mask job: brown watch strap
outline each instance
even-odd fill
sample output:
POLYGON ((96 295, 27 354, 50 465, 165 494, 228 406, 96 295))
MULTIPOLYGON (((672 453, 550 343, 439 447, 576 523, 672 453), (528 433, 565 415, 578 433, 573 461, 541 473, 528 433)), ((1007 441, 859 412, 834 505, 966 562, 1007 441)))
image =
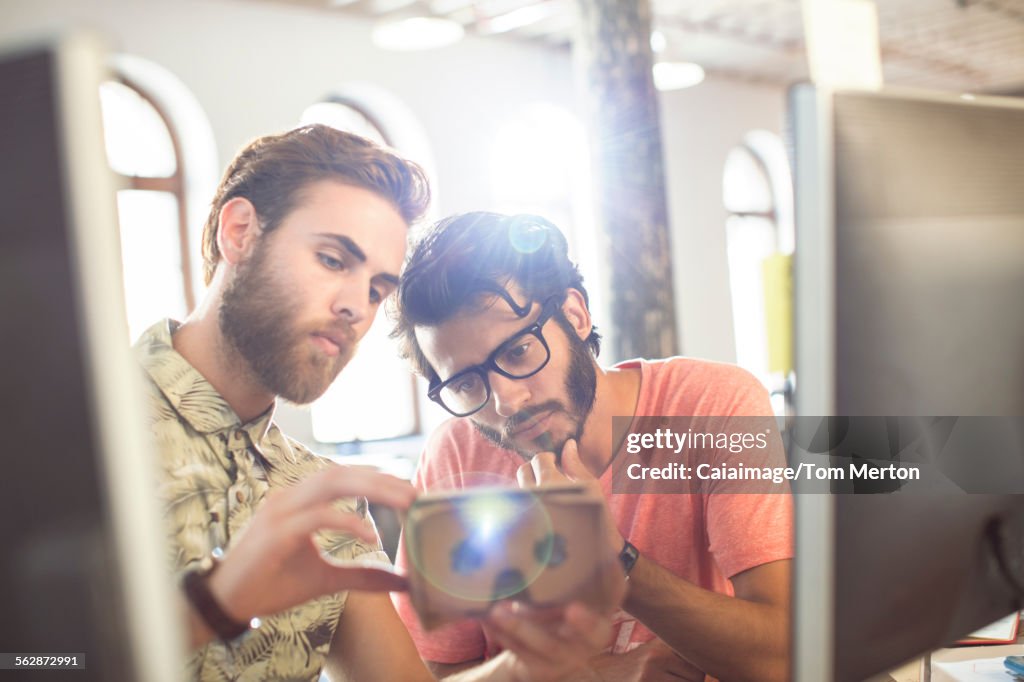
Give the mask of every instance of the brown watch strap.
POLYGON ((195 570, 187 572, 183 579, 183 588, 188 599, 202 619, 221 641, 230 642, 246 632, 250 629, 250 624, 238 622, 226 613, 216 599, 209 587, 209 579, 220 563, 214 561, 212 567, 206 570, 195 570))

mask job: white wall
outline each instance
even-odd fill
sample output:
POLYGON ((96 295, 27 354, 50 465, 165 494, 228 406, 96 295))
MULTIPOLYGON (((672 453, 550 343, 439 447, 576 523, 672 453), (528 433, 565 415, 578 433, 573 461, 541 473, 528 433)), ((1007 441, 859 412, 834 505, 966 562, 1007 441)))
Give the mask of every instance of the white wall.
POLYGON ((672 223, 672 247, 678 321, 683 350, 688 355, 729 362, 735 362, 735 346, 729 293, 725 235, 726 214, 722 200, 722 172, 727 154, 750 129, 763 129, 781 134, 785 102, 785 88, 744 84, 711 78, 692 89, 662 93, 661 111, 670 218, 672 223))
MULTIPOLYGON (((576 109, 570 53, 510 41, 469 38, 452 47, 417 53, 386 52, 370 45, 370 22, 311 9, 235 0, 0 0, 0 40, 19 38, 73 23, 94 27, 110 38, 114 49, 147 58, 172 71, 193 92, 209 118, 218 150, 219 172, 238 149, 253 137, 295 125, 303 108, 347 81, 370 82, 393 93, 414 111, 430 139, 438 176, 439 214, 492 207, 486 152, 502 119, 524 103, 543 100, 576 109)), ((678 306, 684 353, 730 361, 735 357, 727 280, 721 184, 722 168, 727 152, 749 128, 781 129, 783 90, 711 79, 694 89, 663 94, 662 115, 678 306)))
POLYGON ((511 111, 520 103, 541 99, 572 105, 570 65, 565 55, 504 42, 468 39, 453 47, 418 53, 394 53, 373 48, 369 22, 311 9, 251 1, 199 0, 0 0, 0 37, 39 31, 76 21, 98 29, 111 38, 114 48, 150 59, 173 71, 197 97, 212 123, 222 168, 238 149, 253 137, 295 125, 303 108, 346 81, 369 81, 396 94, 418 115, 434 144, 444 212, 477 209, 487 198, 485 149, 499 122, 497 114, 511 111))

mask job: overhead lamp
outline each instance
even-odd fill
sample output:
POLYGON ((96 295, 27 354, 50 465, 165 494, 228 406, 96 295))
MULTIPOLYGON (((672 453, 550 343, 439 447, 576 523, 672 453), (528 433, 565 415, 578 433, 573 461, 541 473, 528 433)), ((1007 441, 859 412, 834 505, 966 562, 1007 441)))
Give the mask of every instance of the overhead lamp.
POLYGON ((411 17, 403 19, 383 22, 376 25, 372 32, 372 43, 379 48, 398 51, 409 51, 424 50, 442 47, 456 43, 463 37, 465 31, 462 25, 452 20, 429 17, 411 17))
POLYGON ((676 90, 694 86, 703 81, 705 76, 704 70, 699 64, 688 62, 658 62, 653 65, 653 75, 655 87, 660 91, 676 90))

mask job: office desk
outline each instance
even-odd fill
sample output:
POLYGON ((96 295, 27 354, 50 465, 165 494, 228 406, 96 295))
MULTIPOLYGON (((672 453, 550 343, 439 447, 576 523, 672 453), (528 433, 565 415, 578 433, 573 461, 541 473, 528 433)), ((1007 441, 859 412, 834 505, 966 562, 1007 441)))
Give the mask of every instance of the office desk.
MULTIPOLYGON (((933 660, 946 662, 963 661, 975 659, 1004 657, 1010 655, 1024 655, 1024 621, 1018 628, 1018 636, 1015 644, 997 645, 977 645, 956 647, 938 650, 921 659, 917 659, 884 674, 871 677, 864 682, 933 682, 931 664, 933 660)), ((1007 674, 1006 681, 1013 679, 1007 674)))

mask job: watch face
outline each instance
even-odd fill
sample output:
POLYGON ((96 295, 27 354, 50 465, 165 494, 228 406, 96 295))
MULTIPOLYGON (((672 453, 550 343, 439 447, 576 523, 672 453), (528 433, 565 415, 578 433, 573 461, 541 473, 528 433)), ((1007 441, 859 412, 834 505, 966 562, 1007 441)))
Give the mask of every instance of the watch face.
POLYGON ((635 546, 627 541, 625 541, 623 548, 620 552, 619 559, 626 574, 628 576, 637 561, 639 557, 639 553, 635 546))

